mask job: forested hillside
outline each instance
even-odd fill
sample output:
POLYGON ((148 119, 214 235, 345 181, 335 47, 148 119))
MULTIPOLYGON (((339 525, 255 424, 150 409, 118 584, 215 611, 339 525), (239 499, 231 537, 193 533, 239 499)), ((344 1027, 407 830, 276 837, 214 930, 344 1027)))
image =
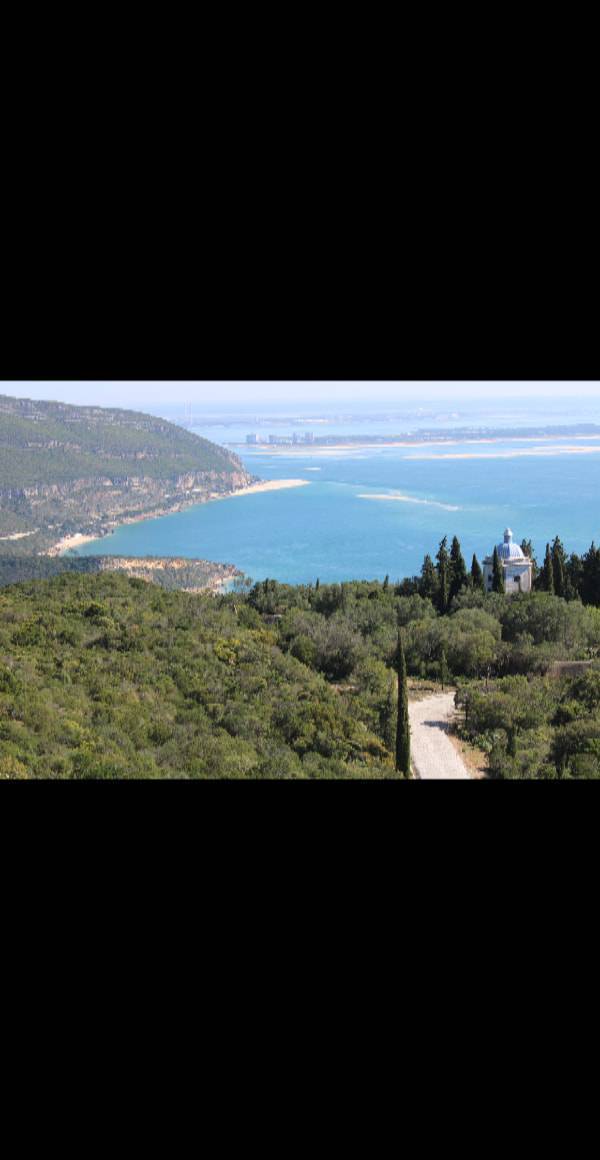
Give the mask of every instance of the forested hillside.
POLYGON ((93 407, 84 407, 0 396, 0 550, 15 553, 38 551, 74 531, 103 532, 106 522, 177 509, 183 505, 242 487, 251 480, 237 456, 165 420, 133 411, 93 407))
POLYGON ((277 633, 244 601, 168 592, 140 581, 111 574, 92 576, 64 574, 53 580, 4 588, 0 593, 0 777, 94 778, 137 777, 380 777, 393 774, 393 761, 383 744, 324 678, 278 647, 277 633))
POLYGON ((598 557, 594 545, 578 565, 564 560, 557 540, 536 576, 537 592, 515 595, 484 591, 477 560, 468 572, 456 537, 449 552, 443 540, 434 562, 427 556, 419 576, 392 584, 389 580, 288 586, 268 580, 253 585, 240 579, 227 595, 189 595, 106 572, 87 574, 88 562, 72 561, 74 569, 50 580, 7 585, 0 590, 0 774, 7 777, 393 777, 397 716, 396 664, 400 631, 413 696, 440 685, 456 687, 460 734, 487 756, 488 775, 498 778, 600 778, 600 597, 594 585, 598 557), (555 595, 561 583, 567 595, 555 595))
POLYGON ((509 597, 477 590, 468 576, 444 612, 431 599, 397 584, 370 582, 292 587, 265 581, 248 588, 240 581, 229 595, 189 595, 107 573, 84 575, 72 572, 47 581, 7 586, 0 591, 0 773, 7 777, 393 777, 397 708, 396 655, 400 629, 413 696, 441 684, 456 686, 462 735, 487 754, 490 777, 600 777, 600 609, 543 592, 509 597))
POLYGON ((276 625, 280 647, 342 688, 348 701, 391 750, 396 728, 396 689, 394 673, 398 629, 402 634, 407 667, 416 691, 431 682, 456 686, 460 735, 486 754, 489 776, 500 778, 600 777, 600 589, 596 585, 599 554, 593 544, 586 556, 565 558, 559 539, 547 550, 545 567, 537 573, 535 593, 508 596, 502 591, 485 593, 480 565, 476 559, 468 572, 456 536, 449 551, 442 540, 435 561, 426 556, 420 575, 391 585, 388 581, 290 587, 267 581, 252 588, 247 600, 257 613, 276 625), (560 584, 567 596, 554 594, 560 584))
POLYGON ((240 576, 234 565, 221 564, 190 558, 149 557, 135 558, 112 556, 56 556, 24 554, 19 556, 9 556, 0 553, 0 587, 32 580, 48 579, 66 572, 91 575, 109 571, 116 571, 154 583, 164 588, 195 592, 201 589, 216 589, 240 576))

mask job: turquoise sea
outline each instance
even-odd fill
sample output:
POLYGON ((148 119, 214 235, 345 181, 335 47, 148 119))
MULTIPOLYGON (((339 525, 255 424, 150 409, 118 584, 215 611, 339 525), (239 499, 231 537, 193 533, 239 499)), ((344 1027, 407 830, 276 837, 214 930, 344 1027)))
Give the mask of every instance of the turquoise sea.
POLYGON ((400 578, 417 572, 427 551, 434 557, 440 538, 457 534, 469 564, 474 550, 480 558, 491 550, 509 524, 517 540, 532 538, 538 558, 543 555, 545 544, 559 533, 568 551, 586 551, 592 539, 600 540, 600 442, 560 437, 547 441, 367 448, 324 454, 311 451, 273 453, 236 447, 251 472, 266 480, 300 478, 309 482, 307 487, 227 499, 193 507, 177 514, 122 527, 109 536, 81 547, 80 553, 196 557, 234 564, 254 579, 273 578, 287 582, 331 582, 354 578, 400 578), (596 452, 580 454, 567 450, 573 446, 599 448, 596 452), (396 495, 404 498, 364 498, 396 495))

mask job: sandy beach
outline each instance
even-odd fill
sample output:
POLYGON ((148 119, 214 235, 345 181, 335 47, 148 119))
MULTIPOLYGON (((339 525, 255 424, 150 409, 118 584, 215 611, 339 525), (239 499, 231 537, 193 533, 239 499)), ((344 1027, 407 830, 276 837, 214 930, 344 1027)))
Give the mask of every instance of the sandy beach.
POLYGON ((76 533, 72 535, 64 537, 44 553, 49 556, 58 556, 70 550, 75 549, 85 543, 90 542, 98 538, 98 535, 76 533))
POLYGON ((241 488, 234 492, 227 495, 217 496, 213 498, 226 499, 249 495, 307 486, 310 486, 310 481, 302 479, 289 479, 287 480, 274 480, 253 484, 245 488, 241 488))
POLYGON ((384 502, 391 501, 437 507, 444 510, 453 511, 457 511, 461 509, 458 505, 445 504, 445 503, 428 499, 413 497, 397 493, 382 494, 368 493, 358 495, 359 499, 384 502))

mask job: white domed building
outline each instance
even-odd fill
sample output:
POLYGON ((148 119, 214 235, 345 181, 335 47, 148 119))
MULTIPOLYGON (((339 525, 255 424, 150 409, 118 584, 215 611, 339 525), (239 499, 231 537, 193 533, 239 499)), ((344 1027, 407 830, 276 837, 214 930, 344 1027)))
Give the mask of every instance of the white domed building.
MULTIPOLYGON (((513 534, 511 529, 507 528, 504 533, 503 542, 497 545, 498 556, 504 572, 505 588, 507 594, 512 594, 520 592, 530 592, 532 588, 532 573, 533 565, 531 559, 525 555, 519 545, 513 542, 513 534)), ((491 591, 493 582, 493 555, 485 558, 483 562, 483 572, 486 591, 491 591)))

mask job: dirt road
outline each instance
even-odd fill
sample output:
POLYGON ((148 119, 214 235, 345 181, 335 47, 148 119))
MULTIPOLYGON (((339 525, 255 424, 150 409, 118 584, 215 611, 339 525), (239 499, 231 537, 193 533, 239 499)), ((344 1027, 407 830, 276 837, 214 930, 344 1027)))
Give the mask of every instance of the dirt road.
POLYGON ((454 692, 446 692, 427 697, 422 700, 409 702, 409 715, 411 731, 411 750, 413 764, 416 776, 420 779, 469 779, 470 776, 464 763, 447 735, 448 724, 454 713, 454 692))

